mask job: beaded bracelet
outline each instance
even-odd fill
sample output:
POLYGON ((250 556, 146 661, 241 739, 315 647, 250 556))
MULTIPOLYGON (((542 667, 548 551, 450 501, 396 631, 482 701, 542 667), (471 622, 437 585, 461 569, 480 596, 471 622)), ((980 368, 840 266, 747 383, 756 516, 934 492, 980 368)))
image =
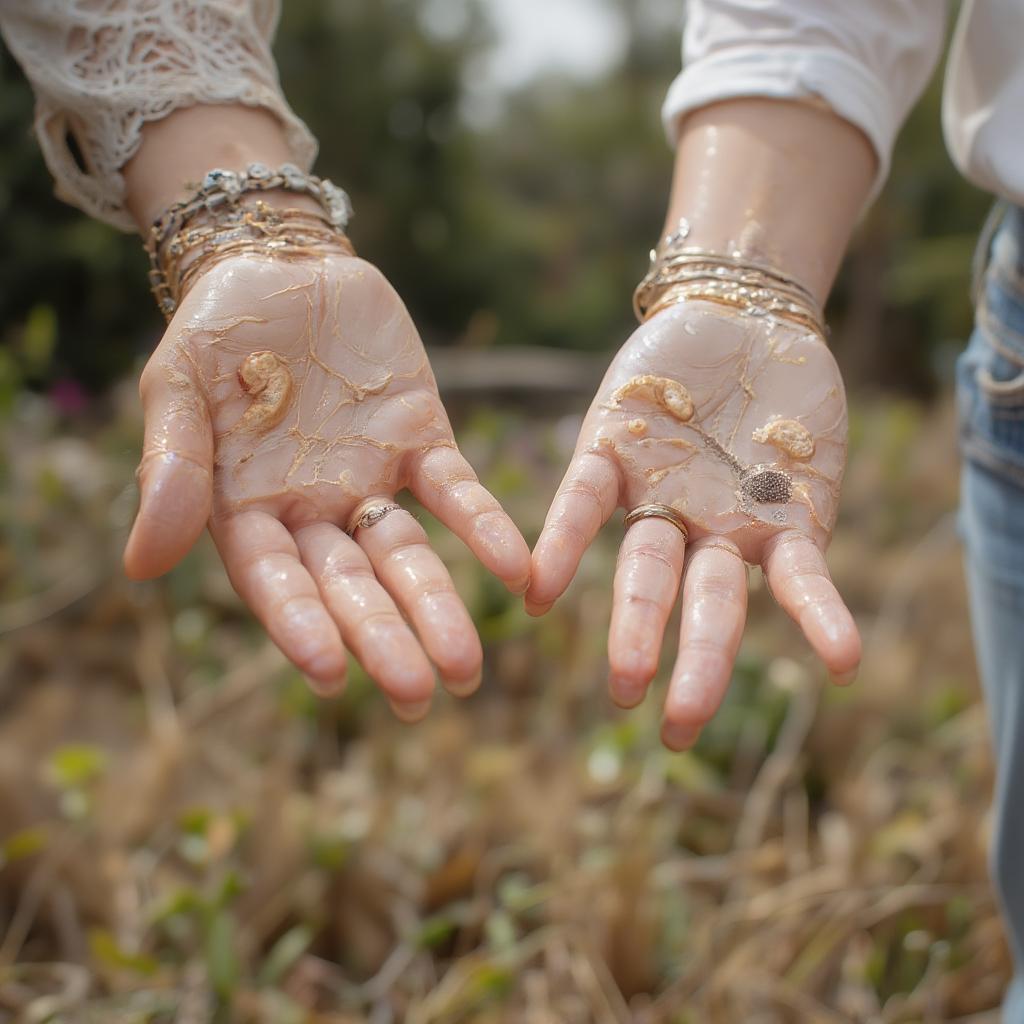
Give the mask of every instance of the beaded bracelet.
POLYGON ((197 275, 222 258, 243 253, 290 255, 308 255, 315 252, 331 252, 354 256, 354 250, 347 236, 318 215, 305 210, 273 207, 260 200, 251 205, 241 205, 221 215, 215 223, 198 226, 187 226, 169 238, 158 254, 158 260, 150 271, 150 285, 159 306, 168 320, 197 275))
MULTIPOLYGON (((323 212, 321 216, 312 215, 324 230, 345 241, 338 244, 352 251, 344 230, 353 212, 348 194, 329 181, 304 172, 294 165, 285 164, 275 171, 261 163, 252 163, 242 172, 220 169, 209 171, 188 197, 166 209, 151 227, 145 245, 150 261, 150 284, 160 309, 168 319, 174 312, 183 289, 179 280, 172 284, 168 266, 173 262, 181 264, 185 250, 194 247, 203 236, 208 240, 221 231, 242 233, 254 248, 260 237, 280 230, 280 217, 276 223, 265 211, 270 208, 262 203, 255 204, 263 210, 258 222, 252 219, 252 205, 243 204, 243 196, 279 189, 308 196, 318 203, 323 212), (190 225, 197 220, 208 222, 204 235, 197 235, 190 225)), ((301 211, 292 210, 288 219, 294 226, 301 211)))

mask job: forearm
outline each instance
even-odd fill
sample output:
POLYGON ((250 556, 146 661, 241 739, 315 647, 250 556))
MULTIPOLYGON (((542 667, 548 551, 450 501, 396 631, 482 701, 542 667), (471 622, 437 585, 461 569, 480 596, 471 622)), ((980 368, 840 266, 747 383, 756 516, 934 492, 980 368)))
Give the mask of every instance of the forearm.
MULTIPOLYGON (((197 183, 212 167, 241 170, 251 163, 259 162, 275 168, 286 162, 297 162, 297 156, 290 147, 284 128, 279 119, 267 110, 239 105, 200 105, 176 110, 165 118, 147 123, 143 128, 141 146, 123 169, 126 186, 126 204, 141 232, 145 232, 162 211, 188 193, 188 183, 197 183)), ((287 204, 317 211, 317 205, 306 197, 288 193, 287 204)), ((261 193, 260 198, 272 203, 278 198, 278 193, 261 193)))
POLYGON ((823 303, 857 218, 870 191, 876 168, 876 156, 866 137, 854 126, 827 110, 805 103, 751 98, 712 104, 685 117, 680 134, 665 233, 674 232, 683 218, 691 228, 685 244, 770 263, 800 281, 823 303))

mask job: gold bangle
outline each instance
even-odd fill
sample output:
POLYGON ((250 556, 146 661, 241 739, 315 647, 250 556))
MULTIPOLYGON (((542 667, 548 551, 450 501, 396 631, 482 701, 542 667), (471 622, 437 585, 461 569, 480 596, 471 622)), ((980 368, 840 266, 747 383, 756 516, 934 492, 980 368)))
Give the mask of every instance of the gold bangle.
POLYGON ((759 288, 790 297, 796 302, 813 311, 818 312, 818 303, 807 288, 785 275, 768 270, 755 263, 743 264, 737 260, 726 257, 721 259, 707 254, 688 254, 665 261, 658 261, 639 284, 634 294, 634 311, 641 322, 647 318, 652 296, 668 286, 692 280, 716 282, 736 288, 759 288))
POLYGON ((203 252, 181 272, 176 293, 180 297, 187 293, 198 276, 226 258, 243 255, 281 256, 296 257, 333 254, 352 256, 354 251, 351 245, 346 245, 339 239, 328 239, 299 238, 295 239, 282 239, 271 243, 260 239, 238 239, 203 252))
POLYGON ((739 294, 737 290, 718 282, 694 282, 687 284, 672 284, 659 291, 646 311, 645 322, 660 312, 674 305, 689 301, 708 301, 757 316, 770 315, 791 321, 805 327, 826 341, 828 336, 827 329, 817 313, 789 297, 764 289, 749 291, 745 294, 739 294))
POLYGON ((221 210, 205 215, 209 223, 189 224, 170 236, 157 248, 149 246, 151 260, 150 285, 159 307, 169 319, 198 274, 227 256, 248 253, 298 256, 321 252, 354 255, 354 248, 344 232, 317 214, 301 209, 271 207, 263 201, 221 210))
POLYGON ((826 332, 820 306, 809 289, 777 268, 738 256, 679 246, 685 235, 677 232, 666 239, 662 248, 651 252, 651 267, 635 290, 633 299, 634 311, 641 324, 669 306, 683 301, 701 299, 715 302, 758 315, 771 314, 799 322, 825 338, 826 332))

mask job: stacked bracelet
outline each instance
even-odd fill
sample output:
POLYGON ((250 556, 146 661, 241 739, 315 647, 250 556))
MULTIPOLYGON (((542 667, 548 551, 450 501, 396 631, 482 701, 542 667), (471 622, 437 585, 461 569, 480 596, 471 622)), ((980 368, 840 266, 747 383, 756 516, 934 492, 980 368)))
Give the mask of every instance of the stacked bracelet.
POLYGON ((824 338, 827 332, 819 314, 813 309, 798 301, 779 293, 773 287, 752 287, 731 281, 715 279, 670 284, 659 293, 656 299, 647 309, 641 323, 670 306, 686 301, 706 301, 728 306, 752 316, 775 316, 798 323, 824 338))
POLYGON ((825 337, 825 328, 821 309, 813 294, 799 282, 770 265, 747 259, 738 254, 726 254, 683 245, 689 232, 683 221, 680 229, 667 236, 657 250, 651 251, 651 266, 634 293, 634 312, 641 323, 669 306, 685 300, 703 300, 731 306, 752 315, 774 315, 798 322, 825 337))
POLYGON ((247 253, 289 255, 308 255, 318 252, 333 252, 354 256, 354 249, 346 236, 305 210, 272 207, 258 200, 254 205, 241 206, 211 226, 187 228, 174 236, 166 248, 159 279, 151 278, 151 285, 161 309, 173 311, 198 274, 223 258, 247 253))
POLYGON ((196 273, 213 259, 244 252, 302 253, 327 249, 352 254, 353 250, 344 230, 353 211, 347 194, 328 180, 315 177, 288 163, 275 171, 262 164, 252 164, 243 172, 216 169, 209 172, 189 197, 168 208, 152 225, 145 246, 150 259, 150 285, 160 309, 169 320, 196 273), (286 191, 310 197, 321 207, 321 214, 294 209, 276 209, 261 201, 244 201, 247 196, 273 190, 286 191))

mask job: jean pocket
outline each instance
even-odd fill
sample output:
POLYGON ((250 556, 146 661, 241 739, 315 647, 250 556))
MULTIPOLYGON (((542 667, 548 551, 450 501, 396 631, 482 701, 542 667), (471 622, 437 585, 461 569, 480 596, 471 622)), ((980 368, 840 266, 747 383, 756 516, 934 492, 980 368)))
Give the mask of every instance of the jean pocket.
POLYGON ((960 441, 964 456, 1019 484, 1024 486, 1024 364, 1016 359, 1013 345, 1004 345, 996 332, 999 326, 989 319, 978 324, 967 348, 959 358, 957 368, 957 395, 960 423, 960 441))
POLYGON ((976 371, 975 378, 979 389, 989 401, 1001 409, 1013 413, 1015 405, 1024 415, 1024 368, 1015 375, 1005 378, 996 376, 992 370, 985 366, 979 366, 976 371))
MULTIPOLYGON (((1019 353, 1020 337, 1016 330, 995 317, 984 308, 979 315, 977 326, 966 354, 973 371, 977 388, 985 400, 992 405, 992 415, 1013 418, 1024 416, 1024 353, 1019 353)), ((1024 313, 1024 302, 1019 310, 1024 313)))

